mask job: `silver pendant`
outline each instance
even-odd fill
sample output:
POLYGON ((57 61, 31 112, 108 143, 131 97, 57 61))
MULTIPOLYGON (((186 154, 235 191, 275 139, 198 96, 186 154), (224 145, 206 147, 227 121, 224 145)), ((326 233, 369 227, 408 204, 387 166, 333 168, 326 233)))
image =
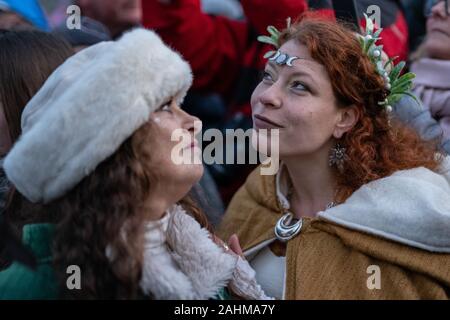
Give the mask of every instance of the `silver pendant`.
POLYGON ((275 234, 278 240, 283 241, 281 242, 286 242, 296 236, 300 231, 302 227, 302 219, 295 219, 291 212, 288 212, 279 219, 274 229, 275 234))

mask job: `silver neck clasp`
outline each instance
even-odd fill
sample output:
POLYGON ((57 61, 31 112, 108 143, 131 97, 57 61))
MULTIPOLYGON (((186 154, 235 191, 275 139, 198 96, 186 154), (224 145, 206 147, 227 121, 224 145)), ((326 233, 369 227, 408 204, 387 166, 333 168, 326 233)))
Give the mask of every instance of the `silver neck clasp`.
POLYGON ((302 219, 295 219, 293 213, 287 212, 284 216, 279 219, 274 229, 275 234, 278 240, 282 242, 286 242, 291 239, 295 237, 301 230, 303 222, 302 219))

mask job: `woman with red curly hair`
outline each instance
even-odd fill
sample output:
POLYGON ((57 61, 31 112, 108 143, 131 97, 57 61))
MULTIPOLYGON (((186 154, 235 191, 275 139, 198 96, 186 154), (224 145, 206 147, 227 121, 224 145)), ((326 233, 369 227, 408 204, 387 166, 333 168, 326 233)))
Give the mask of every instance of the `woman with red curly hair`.
POLYGON ((276 38, 278 51, 266 63, 263 79, 253 93, 252 106, 254 129, 259 133, 261 129, 278 130, 280 168, 276 175, 263 176, 257 168, 234 197, 222 222, 219 235, 229 239, 233 250, 246 256, 255 270, 257 280, 268 295, 281 299, 448 299, 450 295, 450 169, 447 159, 436 152, 436 145, 421 141, 417 134, 390 116, 390 100, 396 89, 395 84, 387 82, 387 76, 368 54, 381 57, 382 51, 367 50, 372 44, 360 47, 372 40, 372 36, 362 37, 360 42, 351 30, 337 23, 306 17, 300 22, 288 27, 276 38))

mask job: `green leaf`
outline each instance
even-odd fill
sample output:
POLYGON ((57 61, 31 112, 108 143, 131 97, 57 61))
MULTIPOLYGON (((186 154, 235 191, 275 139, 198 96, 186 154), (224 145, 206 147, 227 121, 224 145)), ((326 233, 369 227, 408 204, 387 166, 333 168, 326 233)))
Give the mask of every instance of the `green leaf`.
POLYGON ((391 71, 389 75, 392 84, 396 80, 404 66, 405 66, 405 62, 403 61, 402 61, 396 65, 391 71))
POLYGON ((394 87, 399 87, 411 82, 411 81, 406 78, 402 78, 404 79, 398 79, 393 82, 391 82, 391 86, 394 87))
POLYGON ((415 77, 415 74, 408 72, 393 82, 391 82, 392 87, 392 91, 396 91, 401 90, 405 88, 411 88, 412 84, 412 79, 416 78, 415 77))
MULTIPOLYGON (((376 42, 376 39, 372 39, 370 40, 366 40, 366 48, 369 49, 373 46, 372 45, 376 42)), ((374 47, 373 51, 375 49, 374 47)))
POLYGON ((406 92, 408 91, 393 95, 392 95, 388 97, 389 101, 389 102, 391 105, 394 104, 400 100, 402 96, 408 96, 412 98, 419 106, 420 104, 420 103, 415 95, 410 92, 406 92))
POLYGON ((404 74, 398 79, 403 81, 405 80, 408 80, 409 81, 413 80, 416 76, 414 73, 410 72, 404 74))
POLYGON ((274 26, 268 26, 267 28, 267 32, 268 31, 271 36, 272 34, 272 38, 274 38, 278 39, 278 38, 281 33, 281 32, 277 30, 274 26))
POLYGON ((278 44, 273 38, 266 36, 258 36, 257 40, 260 42, 275 46, 277 48, 278 48, 278 44))
POLYGON ((391 85, 394 89, 394 87, 402 87, 406 85, 412 84, 412 81, 410 79, 406 78, 402 79, 398 79, 392 83, 391 81, 391 85))
POLYGON ((363 36, 358 34, 358 40, 363 50, 364 53, 364 49, 365 43, 364 38, 363 36))
POLYGON ((409 92, 404 92, 403 94, 408 96, 412 98, 413 98, 414 101, 419 105, 421 105, 416 96, 413 94, 409 92))
POLYGON ((264 54, 264 58, 267 59, 271 57, 276 51, 271 50, 273 51, 268 51, 268 52, 264 54))
POLYGON ((407 91, 410 91, 412 86, 410 85, 405 85, 405 86, 397 88, 395 88, 391 90, 391 94, 402 94, 407 91))
POLYGON ((374 27, 373 21, 364 13, 364 15, 366 22, 366 33, 368 34, 372 34, 374 27))
POLYGON ((401 99, 401 94, 392 94, 388 96, 389 105, 391 105, 391 106, 401 99))
POLYGON ((398 80, 391 84, 393 90, 397 88, 406 87, 404 86, 412 85, 412 81, 411 81, 407 79, 402 79, 404 80, 398 80))
POLYGON ((386 69, 389 65, 393 65, 393 62, 398 56, 391 58, 385 63, 383 68, 386 69))
POLYGON ((379 37, 383 29, 381 28, 377 30, 373 35, 373 37, 380 39, 379 37))

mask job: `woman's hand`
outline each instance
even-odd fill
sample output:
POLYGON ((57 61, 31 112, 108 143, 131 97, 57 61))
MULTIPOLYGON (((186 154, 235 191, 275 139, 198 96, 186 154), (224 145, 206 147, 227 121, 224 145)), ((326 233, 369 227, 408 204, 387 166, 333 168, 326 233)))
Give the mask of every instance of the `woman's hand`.
POLYGON ((273 298, 267 296, 257 282, 255 272, 245 258, 237 235, 233 234, 229 239, 227 245, 220 239, 213 234, 213 241, 222 248, 229 254, 237 257, 236 267, 233 273, 233 277, 229 283, 228 288, 233 299, 258 300, 272 300, 273 298))
POLYGON ((228 243, 228 244, 231 250, 235 253, 243 258, 244 258, 244 255, 241 247, 239 241, 238 236, 235 234, 234 234, 229 238, 228 243))
POLYGON ((245 259, 240 245, 239 240, 236 234, 233 234, 229 239, 227 244, 219 238, 217 236, 213 235, 213 240, 218 246, 223 248, 226 252, 233 255, 237 255, 245 259))

